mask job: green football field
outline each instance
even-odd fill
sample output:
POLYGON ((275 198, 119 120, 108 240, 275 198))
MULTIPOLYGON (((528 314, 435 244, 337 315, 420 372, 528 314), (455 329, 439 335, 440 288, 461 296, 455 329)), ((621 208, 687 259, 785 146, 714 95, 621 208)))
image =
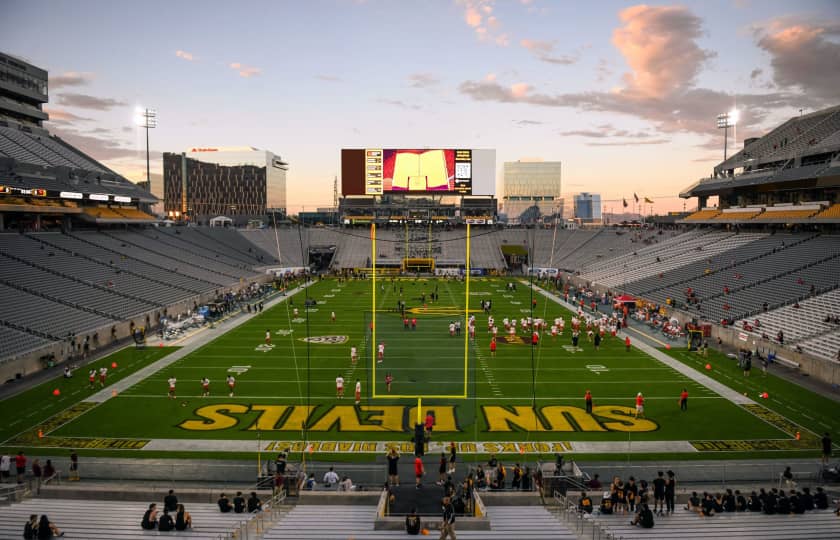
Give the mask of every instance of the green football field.
MULTIPOLYGON (((436 422, 433 441, 457 441, 464 452, 572 452, 584 454, 625 452, 632 442, 636 453, 725 452, 814 451, 816 426, 807 429, 767 403, 738 405, 633 346, 628 352, 621 339, 608 337, 597 352, 584 336, 578 348, 571 347, 571 311, 535 292, 533 298, 526 284, 516 279, 517 291, 509 292, 502 278, 474 278, 469 283, 469 307, 477 322, 475 341, 468 338, 465 320, 466 294, 464 282, 444 279, 378 279, 374 325, 372 282, 322 280, 126 388, 89 402, 86 375, 78 373, 79 380, 61 380, 62 398, 50 395, 51 386, 39 387, 13 399, 19 409, 60 399, 62 404, 33 416, 34 425, 26 421, 3 433, 7 446, 57 446, 156 452, 249 452, 257 440, 264 451, 287 446, 321 452, 374 453, 389 443, 408 444, 417 416, 418 399, 422 399, 420 413, 433 412, 436 422), (515 339, 505 340, 501 320, 532 316, 549 321, 562 316, 566 322, 565 333, 554 338, 544 333, 537 347, 530 344, 530 333, 519 330, 515 339), (500 328, 496 355, 491 355, 487 316, 481 309, 480 300, 492 300, 492 315, 500 328), (634 418, 635 395, 641 391, 645 397, 645 418, 634 418), (417 320, 416 329, 406 328, 397 308, 401 300, 406 302, 407 318, 417 320), (689 410, 681 412, 677 401, 683 388, 689 392, 689 410), (593 414, 585 413, 583 395, 589 389, 594 399, 593 414), (345 379, 345 398, 336 398, 336 379, 339 375, 345 379), (353 390, 358 379, 363 389, 359 406, 354 403, 353 390), (175 399, 168 398, 168 378, 177 378, 175 399), (231 373, 237 379, 232 397, 224 380, 231 373), (450 336, 449 325, 460 320, 462 335, 450 336), (202 396, 201 378, 210 378, 210 396, 202 396), (376 362, 376 343, 386 346, 382 363, 376 362), (358 362, 351 363, 350 347, 358 348, 358 362), (305 309, 306 295, 318 304, 305 309), (394 377, 389 393, 384 378, 394 377), (795 441, 794 432, 802 430, 801 441, 795 441), (43 439, 31 435, 40 427, 43 439)), ((118 361, 113 377, 125 375, 175 350, 152 348, 142 352, 127 348, 102 362, 118 361)), ((774 396, 800 391, 788 383, 784 390, 773 387, 774 396)))

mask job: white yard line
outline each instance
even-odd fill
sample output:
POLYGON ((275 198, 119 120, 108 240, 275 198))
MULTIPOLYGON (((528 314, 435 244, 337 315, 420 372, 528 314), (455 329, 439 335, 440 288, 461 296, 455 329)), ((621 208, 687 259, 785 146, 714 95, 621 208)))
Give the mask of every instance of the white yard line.
MULTIPOLYGON (((85 401, 103 403, 112 397, 115 390, 118 394, 126 390, 164 368, 169 366, 185 357, 221 335, 240 326, 259 314, 251 313, 227 321, 216 327, 220 331, 215 333, 205 332, 209 327, 204 327, 195 333, 178 341, 189 342, 178 350, 143 368, 96 393, 88 397, 85 401)), ((270 308, 289 299, 293 295, 316 282, 314 281, 295 288, 286 295, 275 298, 267 303, 265 307, 270 308)), ((172 345, 177 342, 168 344, 172 345)))

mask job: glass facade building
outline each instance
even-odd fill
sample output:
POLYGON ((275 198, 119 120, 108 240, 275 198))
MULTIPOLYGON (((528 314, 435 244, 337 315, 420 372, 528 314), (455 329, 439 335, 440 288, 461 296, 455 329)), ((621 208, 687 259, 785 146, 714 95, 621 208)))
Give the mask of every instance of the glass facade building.
POLYGON ((563 202, 560 195, 561 191, 561 162, 539 162, 518 161, 514 162, 505 162, 503 166, 503 189, 502 210, 507 216, 509 223, 519 223, 525 213, 531 221, 535 217, 555 216, 562 218, 563 202))
POLYGON ((600 194, 595 194, 586 192, 582 192, 574 196, 574 217, 584 223, 598 223, 602 221, 601 204, 601 198, 600 194))

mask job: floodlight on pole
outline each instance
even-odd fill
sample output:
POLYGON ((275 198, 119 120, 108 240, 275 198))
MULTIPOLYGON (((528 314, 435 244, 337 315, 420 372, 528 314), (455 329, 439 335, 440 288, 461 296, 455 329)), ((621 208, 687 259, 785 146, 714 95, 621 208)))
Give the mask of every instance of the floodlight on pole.
POLYGON ((717 116, 717 129, 724 129, 724 162, 727 158, 728 140, 728 128, 733 127, 736 125, 739 119, 739 111, 733 108, 732 110, 726 113, 722 113, 717 116))
POLYGON ((147 174, 146 178, 148 190, 151 193, 150 164, 149 137, 149 129, 153 129, 157 127, 157 114, 155 109, 146 108, 139 111, 139 125, 146 130, 146 156, 147 174))

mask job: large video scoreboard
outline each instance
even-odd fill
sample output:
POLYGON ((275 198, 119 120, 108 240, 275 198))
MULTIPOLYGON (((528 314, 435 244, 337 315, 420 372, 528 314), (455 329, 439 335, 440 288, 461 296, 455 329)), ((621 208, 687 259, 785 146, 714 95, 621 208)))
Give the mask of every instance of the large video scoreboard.
POLYGON ((493 194, 495 185, 495 150, 454 149, 413 149, 365 148, 365 149, 342 149, 342 194, 347 195, 381 195, 391 193, 422 194, 451 194, 456 195, 493 194))

